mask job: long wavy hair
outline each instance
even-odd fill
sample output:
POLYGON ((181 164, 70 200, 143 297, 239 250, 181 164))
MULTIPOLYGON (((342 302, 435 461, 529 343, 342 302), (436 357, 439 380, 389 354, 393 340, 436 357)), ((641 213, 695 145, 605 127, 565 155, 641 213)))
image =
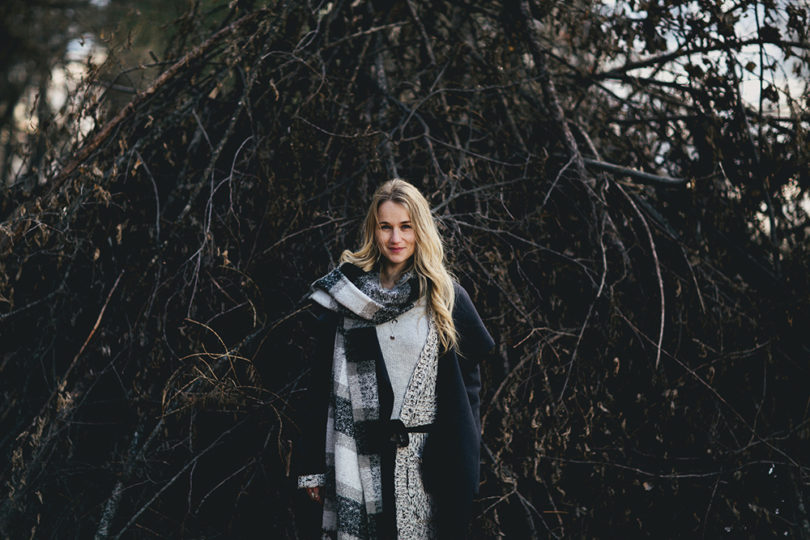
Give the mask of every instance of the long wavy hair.
POLYGON ((410 268, 414 270, 419 279, 420 295, 427 295, 428 308, 434 318, 440 343, 445 350, 455 347, 459 341, 452 316, 455 299, 453 280, 445 266, 443 243, 426 199, 416 187, 402 179, 392 179, 381 185, 374 193, 361 231, 361 246, 357 251, 345 250, 340 257, 341 262, 349 262, 368 272, 378 267, 382 257, 375 235, 378 226, 378 209, 382 203, 390 201, 400 204, 408 211, 415 234, 415 247, 410 268))

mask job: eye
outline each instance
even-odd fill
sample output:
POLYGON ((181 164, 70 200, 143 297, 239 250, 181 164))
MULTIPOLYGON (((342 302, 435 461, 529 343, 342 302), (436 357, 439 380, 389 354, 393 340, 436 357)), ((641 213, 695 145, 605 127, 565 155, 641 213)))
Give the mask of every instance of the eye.
POLYGON ((404 224, 400 227, 405 230, 411 229, 411 225, 409 224, 404 224))
POLYGON ((387 224, 383 224, 379 227, 383 230, 387 230, 391 229, 391 226, 387 224))

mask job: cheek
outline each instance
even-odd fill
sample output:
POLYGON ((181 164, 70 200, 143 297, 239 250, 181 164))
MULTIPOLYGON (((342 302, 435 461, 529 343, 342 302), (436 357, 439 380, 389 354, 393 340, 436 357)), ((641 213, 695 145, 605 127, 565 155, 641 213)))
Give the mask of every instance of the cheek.
POLYGON ((376 235, 377 246, 378 250, 382 253, 386 251, 386 245, 391 241, 391 235, 390 231, 385 231, 379 230, 376 235))

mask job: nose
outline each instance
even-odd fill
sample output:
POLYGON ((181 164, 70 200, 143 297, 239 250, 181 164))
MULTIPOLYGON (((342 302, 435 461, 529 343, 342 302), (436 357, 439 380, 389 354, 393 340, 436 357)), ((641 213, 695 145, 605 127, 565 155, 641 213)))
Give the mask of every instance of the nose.
POLYGON ((395 227, 392 231, 391 239, 392 243, 397 243, 400 238, 400 233, 395 227))

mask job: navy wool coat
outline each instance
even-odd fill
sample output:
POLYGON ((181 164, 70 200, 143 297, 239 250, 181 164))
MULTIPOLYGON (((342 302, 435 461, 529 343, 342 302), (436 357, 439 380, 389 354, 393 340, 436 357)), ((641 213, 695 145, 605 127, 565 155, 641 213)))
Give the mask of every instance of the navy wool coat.
MULTIPOLYGON (((480 476, 480 363, 491 354, 495 344, 483 323, 465 289, 456 283, 453 319, 459 338, 458 346, 439 355, 436 387, 438 412, 435 423, 428 436, 422 457, 423 481, 426 490, 434 495, 437 505, 438 532, 440 538, 464 538, 471 515, 473 497, 477 494, 480 476)), ((316 332, 317 345, 307 408, 301 423, 302 441, 294 455, 297 473, 303 475, 324 472, 324 451, 328 401, 331 390, 333 346, 338 319, 336 313, 326 312, 319 317, 316 332)), ((394 400, 375 330, 370 327, 366 342, 376 356, 381 418, 389 418, 394 400)), ((384 491, 392 489, 392 486, 384 486, 384 491)))

